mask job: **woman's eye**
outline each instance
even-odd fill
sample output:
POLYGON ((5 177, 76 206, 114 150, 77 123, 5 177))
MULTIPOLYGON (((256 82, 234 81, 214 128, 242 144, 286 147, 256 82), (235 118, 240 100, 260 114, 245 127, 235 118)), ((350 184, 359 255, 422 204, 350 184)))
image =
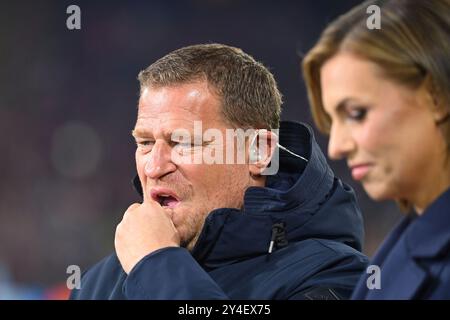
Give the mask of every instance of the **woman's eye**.
POLYGON ((361 121, 365 119, 367 113, 367 109, 365 108, 353 108, 349 110, 348 109, 347 114, 348 118, 355 121, 361 121))

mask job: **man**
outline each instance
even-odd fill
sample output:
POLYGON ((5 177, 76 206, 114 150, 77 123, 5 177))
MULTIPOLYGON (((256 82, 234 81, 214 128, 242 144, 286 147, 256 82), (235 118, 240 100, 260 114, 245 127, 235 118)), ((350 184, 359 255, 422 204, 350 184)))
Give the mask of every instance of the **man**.
POLYGON ((352 190, 335 177, 314 139, 311 129, 305 125, 287 122, 281 125, 279 143, 275 132, 279 127, 281 97, 272 74, 262 65, 239 49, 218 44, 189 46, 175 51, 157 61, 139 74, 141 89, 137 120, 133 135, 137 143, 136 162, 138 176, 137 187, 142 191, 143 203, 131 204, 115 232, 115 253, 82 275, 81 290, 74 290, 71 297, 78 299, 332 299, 348 298, 367 262, 366 257, 360 253, 363 232, 362 219, 352 190), (235 144, 238 134, 229 139, 228 131, 256 129, 235 144), (225 153, 232 156, 223 161, 205 161, 207 154, 217 160, 225 153), (237 161, 243 150, 244 161, 237 161))

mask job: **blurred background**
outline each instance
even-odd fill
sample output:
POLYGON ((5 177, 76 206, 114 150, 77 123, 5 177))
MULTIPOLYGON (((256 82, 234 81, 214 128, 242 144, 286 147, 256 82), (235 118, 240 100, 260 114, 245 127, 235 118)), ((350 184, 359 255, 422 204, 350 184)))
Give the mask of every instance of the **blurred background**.
MULTIPOLYGON (((217 42, 239 47, 269 67, 274 74, 284 97, 283 119, 303 121, 312 124, 300 68, 301 56, 313 45, 328 22, 360 2, 355 0, 253 1, 221 0, 165 1, 24 1, 0 1, 0 144, 2 152, 0 159, 0 299, 55 299, 67 297, 66 270, 69 265, 79 265, 82 271, 113 251, 115 227, 129 205, 139 199, 131 187, 131 180, 135 173, 133 140, 130 133, 135 121, 139 86, 136 77, 139 71, 170 51, 191 44, 217 42), (81 8, 81 30, 68 30, 66 9, 73 3, 81 8)), ((371 256, 387 233, 399 219, 401 215, 393 203, 373 203, 359 186, 353 183, 345 162, 330 162, 334 170, 343 180, 354 187, 364 214, 366 235, 364 252, 371 256)), ((327 139, 316 131, 320 145, 326 151, 327 139)))

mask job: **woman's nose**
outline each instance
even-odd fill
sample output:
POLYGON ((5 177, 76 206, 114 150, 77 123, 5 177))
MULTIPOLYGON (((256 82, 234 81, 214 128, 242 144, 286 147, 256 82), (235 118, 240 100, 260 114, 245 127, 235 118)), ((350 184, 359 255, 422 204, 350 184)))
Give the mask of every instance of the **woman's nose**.
POLYGON ((354 150, 355 144, 351 136, 348 131, 348 129, 342 128, 336 126, 332 126, 331 128, 329 141, 328 148, 328 152, 329 158, 335 160, 339 160, 346 157, 350 153, 354 150))

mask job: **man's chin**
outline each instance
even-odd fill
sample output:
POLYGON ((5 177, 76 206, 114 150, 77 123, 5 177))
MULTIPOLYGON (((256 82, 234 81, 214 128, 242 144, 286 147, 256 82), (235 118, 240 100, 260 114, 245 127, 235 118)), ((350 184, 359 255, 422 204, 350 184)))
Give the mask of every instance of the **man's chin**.
POLYGON ((174 213, 174 209, 169 207, 163 207, 163 208, 165 212, 172 221, 173 223, 174 213))
POLYGON ((196 240, 195 243, 192 239, 190 240, 181 240, 180 245, 180 247, 187 249, 188 251, 192 251, 193 247, 194 248, 196 240))
POLYGON ((199 237, 199 234, 192 236, 193 235, 190 236, 185 233, 187 231, 180 230, 178 227, 177 229, 181 239, 180 242, 180 247, 182 247, 188 250, 188 251, 192 251, 199 237))
POLYGON ((196 241, 192 241, 188 243, 181 247, 187 248, 186 249, 191 252, 192 252, 192 251, 194 248, 197 241, 195 240, 196 241))

